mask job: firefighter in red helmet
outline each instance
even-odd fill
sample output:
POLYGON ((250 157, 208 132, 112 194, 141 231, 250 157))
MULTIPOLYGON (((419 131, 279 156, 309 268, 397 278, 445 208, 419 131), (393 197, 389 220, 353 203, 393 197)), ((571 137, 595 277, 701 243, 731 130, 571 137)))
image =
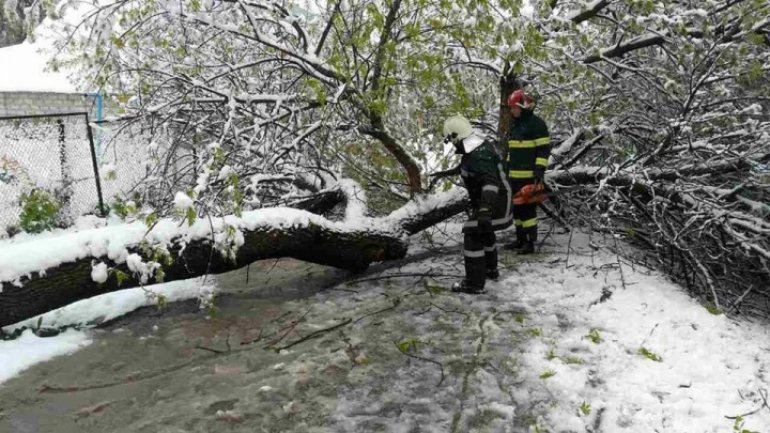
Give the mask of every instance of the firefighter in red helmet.
MULTIPOLYGON (((541 118, 534 114, 535 101, 521 88, 511 93, 507 101, 514 120, 506 138, 508 146, 508 178, 514 195, 528 185, 542 184, 550 153, 550 139, 547 125, 541 118)), ((533 253, 537 239, 537 201, 521 200, 514 200, 513 207, 514 220, 516 231, 516 241, 512 244, 508 244, 505 248, 517 250, 521 254, 528 254, 533 253)))

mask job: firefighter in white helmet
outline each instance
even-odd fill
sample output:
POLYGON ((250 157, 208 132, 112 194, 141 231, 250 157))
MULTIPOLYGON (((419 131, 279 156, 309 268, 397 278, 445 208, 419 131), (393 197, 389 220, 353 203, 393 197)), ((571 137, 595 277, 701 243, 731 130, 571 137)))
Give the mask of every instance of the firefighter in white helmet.
POLYGON ((453 143, 457 154, 462 155, 460 165, 453 169, 433 175, 460 175, 464 185, 467 189, 471 204, 470 215, 463 228, 464 244, 465 278, 453 286, 453 291, 476 294, 485 292, 485 279, 497 280, 499 274, 497 263, 497 249, 495 231, 505 229, 512 224, 512 195, 504 167, 504 162, 496 151, 496 142, 491 139, 485 139, 479 131, 473 129, 469 121, 461 116, 453 116, 445 120, 443 130, 445 141, 453 143))

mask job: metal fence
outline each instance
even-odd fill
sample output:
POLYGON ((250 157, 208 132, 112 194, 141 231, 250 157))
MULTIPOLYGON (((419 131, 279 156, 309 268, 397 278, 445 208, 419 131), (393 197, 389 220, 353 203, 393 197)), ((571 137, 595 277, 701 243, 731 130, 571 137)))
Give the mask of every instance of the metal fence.
POLYGON ((61 114, 0 117, 0 231, 13 231, 17 227, 22 210, 22 197, 34 190, 44 190, 56 198, 62 206, 59 216, 59 225, 66 226, 80 215, 91 214, 103 215, 106 210, 103 197, 95 144, 87 112, 61 114))

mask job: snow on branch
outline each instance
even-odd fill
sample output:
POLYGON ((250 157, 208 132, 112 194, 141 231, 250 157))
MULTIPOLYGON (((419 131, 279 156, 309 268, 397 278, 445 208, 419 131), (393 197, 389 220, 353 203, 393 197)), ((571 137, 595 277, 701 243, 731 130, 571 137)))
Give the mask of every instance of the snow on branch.
POLYGON ((629 41, 624 43, 620 43, 613 47, 600 50, 599 54, 592 55, 585 58, 581 61, 585 64, 595 63, 605 58, 619 57, 627 53, 640 49, 662 44, 666 39, 661 35, 656 33, 650 33, 648 34, 638 36, 629 41))

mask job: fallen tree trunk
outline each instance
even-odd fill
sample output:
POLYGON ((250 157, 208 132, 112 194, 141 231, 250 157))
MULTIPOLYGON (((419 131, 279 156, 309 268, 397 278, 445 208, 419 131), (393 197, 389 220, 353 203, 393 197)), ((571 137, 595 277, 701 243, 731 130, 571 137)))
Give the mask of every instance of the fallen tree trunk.
POLYGON ((72 233, 57 241, 63 247, 52 260, 39 259, 37 264, 26 264, 24 254, 43 253, 42 247, 50 250, 50 238, 40 240, 37 248, 29 243, 7 246, 0 254, 0 327, 16 323, 79 300, 106 293, 147 284, 191 278, 207 274, 215 274, 237 269, 259 260, 286 257, 354 271, 363 271, 372 262, 400 259, 406 255, 407 248, 406 237, 457 214, 464 208, 465 195, 456 192, 443 195, 444 200, 417 200, 385 218, 369 219, 371 230, 361 223, 354 227, 295 209, 266 209, 245 213, 242 218, 229 217, 198 221, 191 227, 166 219, 148 231, 142 222, 122 227, 105 227, 88 234, 72 233), (95 282, 95 265, 110 268, 105 281, 95 282), (232 260, 222 254, 224 244, 235 242, 237 252, 232 260), (139 272, 144 265, 150 272, 139 272))
MULTIPOLYGON (((164 275, 163 282, 191 278, 207 274, 216 274, 240 268, 255 261, 271 258, 290 257, 315 263, 357 271, 363 270, 372 262, 402 258, 406 252, 406 243, 399 237, 374 233, 333 231, 321 226, 311 224, 306 227, 278 230, 260 229, 244 233, 244 243, 239 250, 235 261, 228 260, 219 253, 210 239, 198 239, 185 245, 181 242, 175 242, 168 249, 174 262, 163 268, 164 275)), ((133 273, 126 263, 120 263, 101 257, 87 256, 22 278, 17 285, 4 280, 0 297, 0 326, 6 326, 82 299, 140 285, 139 277, 133 273), (106 281, 99 283, 92 279, 92 263, 98 259, 113 269, 106 281), (119 273, 129 276, 127 280, 118 282, 119 273)), ((137 254, 146 262, 153 258, 139 247, 135 245, 128 248, 129 252, 137 254)), ((158 283, 157 274, 148 278, 145 284, 158 283)))

